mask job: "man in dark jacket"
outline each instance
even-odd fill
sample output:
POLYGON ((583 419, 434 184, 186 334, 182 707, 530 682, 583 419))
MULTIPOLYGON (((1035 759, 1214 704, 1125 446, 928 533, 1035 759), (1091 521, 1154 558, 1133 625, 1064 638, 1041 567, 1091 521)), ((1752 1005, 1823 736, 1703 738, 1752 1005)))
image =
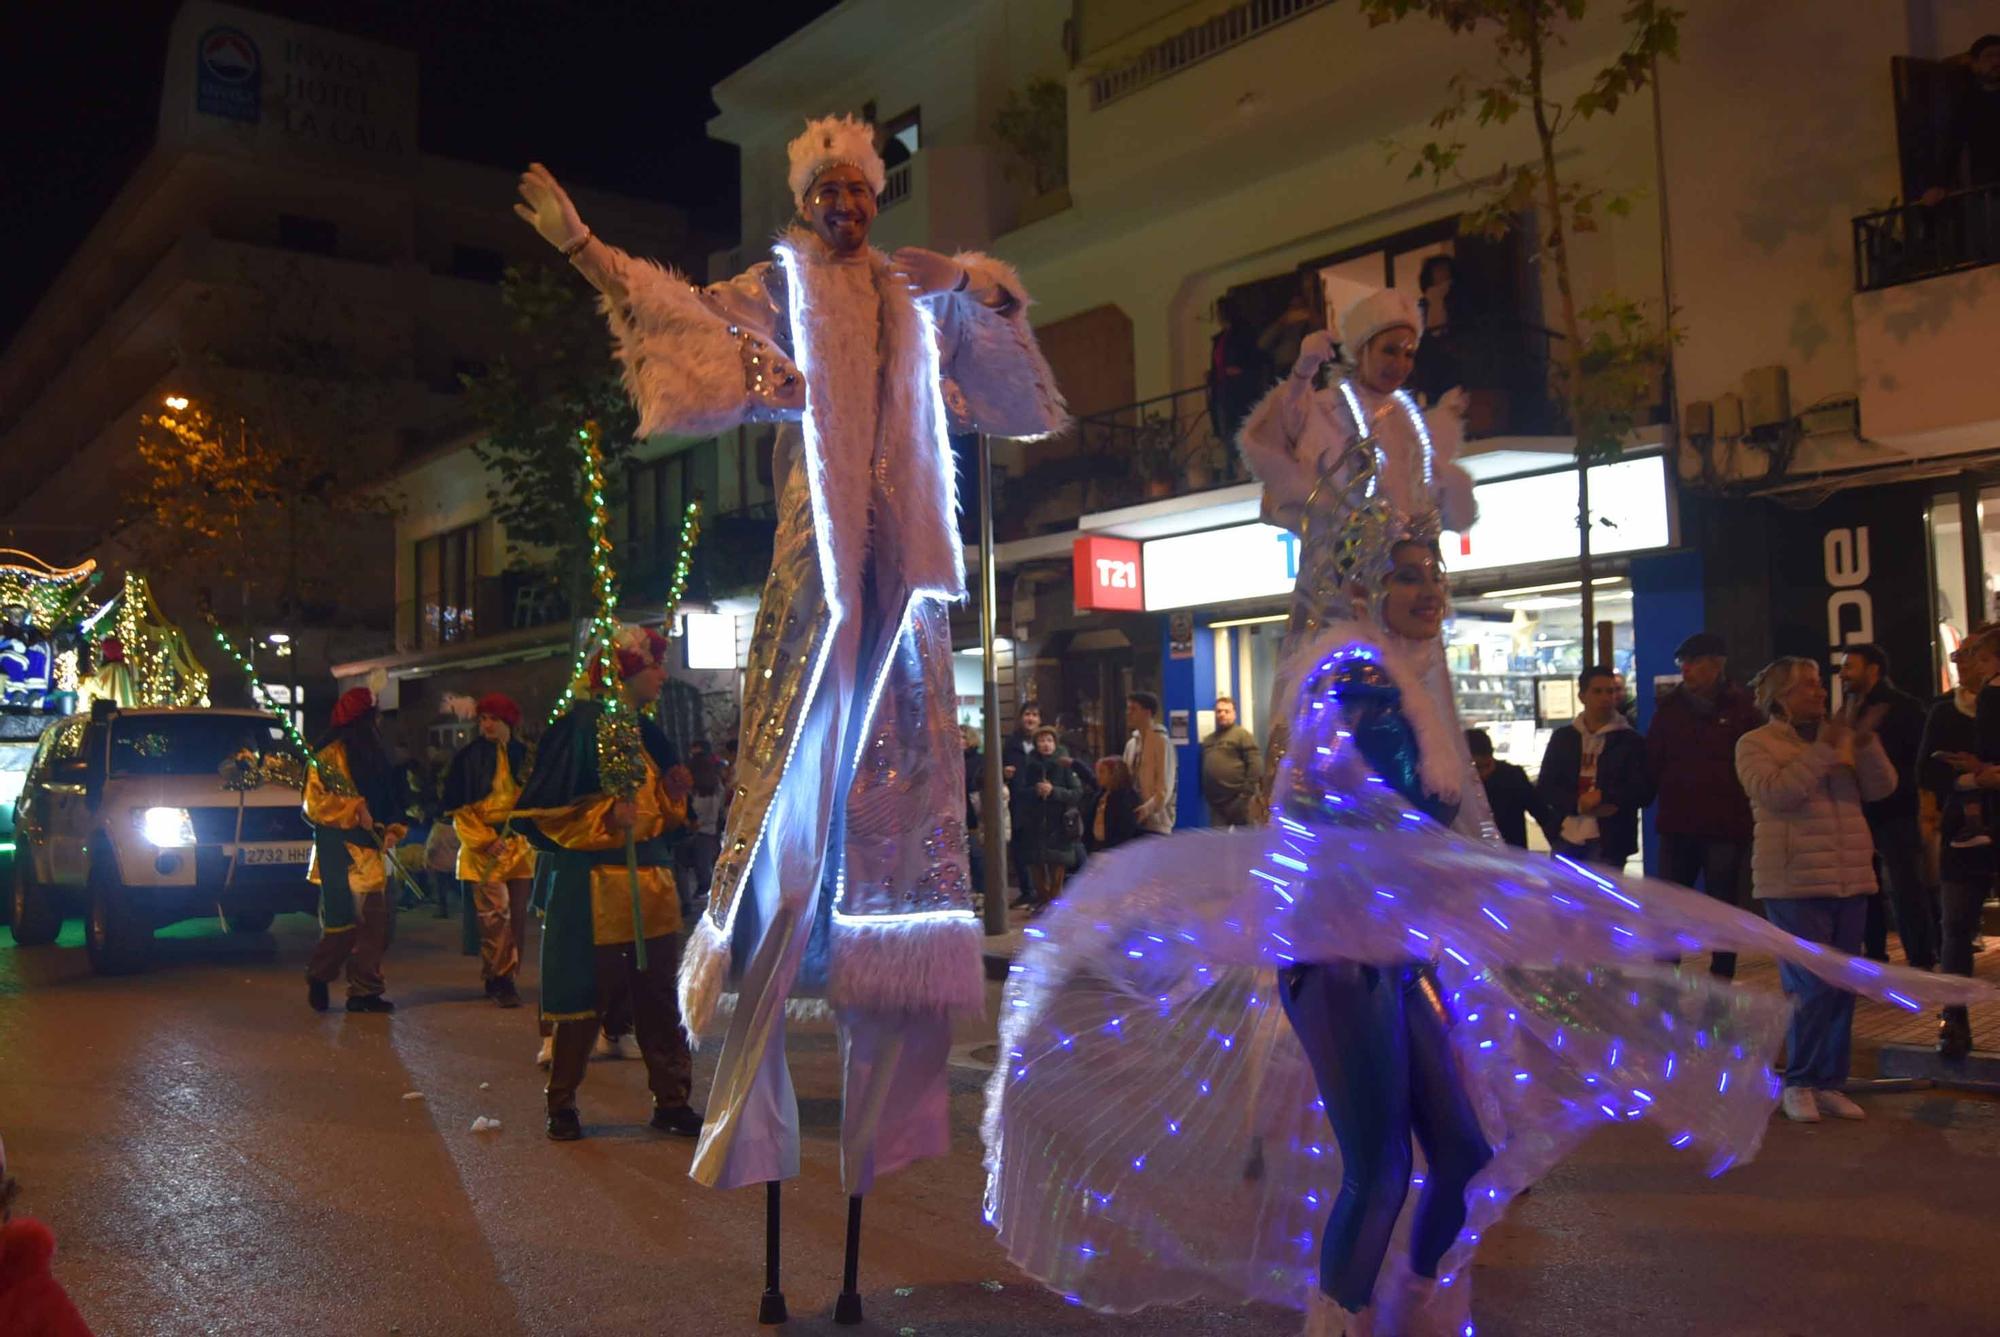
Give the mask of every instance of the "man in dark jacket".
POLYGON ((1202 741, 1202 787, 1211 826, 1248 826, 1253 819, 1252 808, 1262 776, 1260 750, 1254 735, 1238 721, 1235 703, 1229 696, 1218 696, 1214 708, 1216 729, 1202 741))
POLYGON ((1839 672, 1845 699, 1857 702, 1859 713, 1880 715, 1874 729, 1897 772, 1898 786, 1890 796, 1863 806, 1875 845, 1879 892, 1871 899, 1865 943, 1866 954, 1878 960, 1887 958, 1887 916, 1882 905, 1886 894, 1909 965, 1924 971, 1936 966, 1934 897, 1923 873, 1922 838, 1918 822, 1919 761, 1927 710, 1921 701, 1892 684, 1888 654, 1877 644, 1847 646, 1839 672))
MULTIPOLYGON (((1750 906, 1752 814, 1734 764, 1737 740, 1763 723, 1751 693, 1726 677, 1726 648, 1721 636, 1705 631, 1687 637, 1675 652, 1683 681, 1658 702, 1646 741, 1649 776, 1657 789, 1656 826, 1661 842, 1660 872, 1665 877, 1741 909, 1750 906)), ((1718 951, 1711 957, 1710 972, 1718 978, 1734 979, 1736 954, 1718 951)))
POLYGON ((1555 841, 1547 809, 1531 780, 1521 766, 1496 760, 1490 735, 1484 729, 1470 729, 1465 734, 1475 769, 1481 780, 1498 830, 1506 844, 1518 848, 1528 848, 1527 819, 1531 816, 1553 848, 1555 841))
MULTIPOLYGON (((1987 792, 1979 787, 1976 776, 1985 768, 1980 753, 1981 687, 2000 671, 2000 630, 1975 631, 1951 656, 1959 675, 1959 688, 1930 708, 1919 750, 1919 780, 1938 802, 1942 915, 1939 960, 1943 972, 1970 976, 1973 972, 1973 943, 1978 934, 1982 910, 1995 878, 1995 847, 1985 831, 1982 809, 1987 792)), ((1936 1048, 1946 1059, 1962 1059, 1970 1052, 1972 1039, 1967 1008, 1958 1006, 1943 1009, 1936 1048)))
POLYGON ((1026 821, 1025 762, 1035 752, 1034 734, 1041 726, 1041 713, 1037 704, 1029 701, 1020 708, 1016 730, 1004 741, 1002 754, 1003 780, 1007 789, 1008 821, 1012 834, 1008 844, 1009 864, 1017 895, 1013 904, 1017 909, 1032 902, 1033 887, 1021 834, 1026 821))
POLYGON ((1643 737, 1619 714, 1616 677, 1608 667, 1592 666, 1579 674, 1578 686, 1584 709, 1569 726, 1556 730, 1545 749, 1537 789, 1557 830, 1553 847, 1556 853, 1619 871, 1638 848, 1638 812, 1652 797, 1643 737))

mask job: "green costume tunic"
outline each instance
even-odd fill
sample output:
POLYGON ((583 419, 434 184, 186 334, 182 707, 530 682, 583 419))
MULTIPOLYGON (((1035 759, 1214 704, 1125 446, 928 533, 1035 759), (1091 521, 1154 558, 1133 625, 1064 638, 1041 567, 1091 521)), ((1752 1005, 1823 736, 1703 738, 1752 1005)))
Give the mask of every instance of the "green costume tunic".
MULTIPOLYGON (((534 768, 517 802, 512 823, 539 852, 532 902, 544 916, 541 950, 542 1016, 549 1021, 578 1020, 596 1015, 596 946, 633 941, 634 929, 624 843, 602 820, 615 798, 604 791, 597 765, 597 722, 602 713, 601 704, 585 700, 561 716, 539 743, 534 768)), ((640 719, 640 732, 647 763, 647 776, 634 800, 639 816, 634 828, 644 935, 650 939, 680 932, 680 910, 672 870, 674 847, 689 834, 685 804, 667 797, 661 780, 677 763, 672 745, 650 720, 640 719)))

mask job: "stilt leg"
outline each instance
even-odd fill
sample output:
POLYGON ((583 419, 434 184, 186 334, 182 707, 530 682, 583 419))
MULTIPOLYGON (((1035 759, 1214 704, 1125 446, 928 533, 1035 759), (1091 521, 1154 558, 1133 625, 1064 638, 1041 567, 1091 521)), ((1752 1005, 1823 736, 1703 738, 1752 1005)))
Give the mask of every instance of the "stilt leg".
POLYGON ((835 1323, 841 1325, 856 1325, 863 1321, 861 1297, 858 1292, 858 1263, 863 1199, 859 1196, 850 1196, 849 1203, 842 1293, 837 1298, 834 1314, 835 1323))
POLYGON ((786 1302, 780 1288, 780 1183, 774 1180, 767 1183, 766 1226, 766 1286, 761 1299, 758 1320, 761 1325, 779 1325, 788 1321, 786 1302))

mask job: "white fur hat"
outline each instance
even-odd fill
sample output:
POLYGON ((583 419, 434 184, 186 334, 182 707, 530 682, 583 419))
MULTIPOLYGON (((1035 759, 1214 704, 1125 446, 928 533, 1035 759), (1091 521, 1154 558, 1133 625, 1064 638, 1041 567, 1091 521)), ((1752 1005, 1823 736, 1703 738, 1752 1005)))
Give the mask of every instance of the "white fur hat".
POLYGON ((804 132, 787 145, 789 164, 788 182, 796 205, 802 205, 807 191, 822 173, 831 166, 846 164, 859 170, 877 195, 881 194, 886 182, 886 168, 875 147, 873 126, 852 116, 840 116, 809 121, 804 132))
POLYGON ((1352 303, 1338 317, 1338 330, 1343 355, 1351 362, 1357 360, 1369 341, 1382 331, 1398 326, 1408 326, 1416 335, 1421 336, 1422 321, 1415 303, 1406 295, 1393 289, 1380 289, 1352 303))

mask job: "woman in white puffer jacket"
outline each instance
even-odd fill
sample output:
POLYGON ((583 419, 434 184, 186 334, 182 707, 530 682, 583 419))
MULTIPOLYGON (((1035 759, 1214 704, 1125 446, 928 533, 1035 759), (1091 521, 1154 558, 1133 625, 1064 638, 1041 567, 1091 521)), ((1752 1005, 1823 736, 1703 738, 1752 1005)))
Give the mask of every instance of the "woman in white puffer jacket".
MULTIPOLYGON (((1874 718, 1827 714, 1828 695, 1815 661, 1787 656, 1770 663, 1753 682, 1756 700, 1770 721, 1738 740, 1735 768, 1754 812, 1753 891, 1772 924, 1798 937, 1856 955, 1862 951, 1867 896, 1878 890, 1873 867, 1874 845, 1861 804, 1888 796, 1898 784, 1895 769, 1873 732, 1874 718)), ((1781 979, 1795 1006, 1788 1037, 1782 1108, 1789 1119, 1817 1122, 1822 1112, 1857 1120, 1864 1112, 1840 1089, 1848 1079, 1854 996, 1797 967, 1781 964, 1781 979)))

